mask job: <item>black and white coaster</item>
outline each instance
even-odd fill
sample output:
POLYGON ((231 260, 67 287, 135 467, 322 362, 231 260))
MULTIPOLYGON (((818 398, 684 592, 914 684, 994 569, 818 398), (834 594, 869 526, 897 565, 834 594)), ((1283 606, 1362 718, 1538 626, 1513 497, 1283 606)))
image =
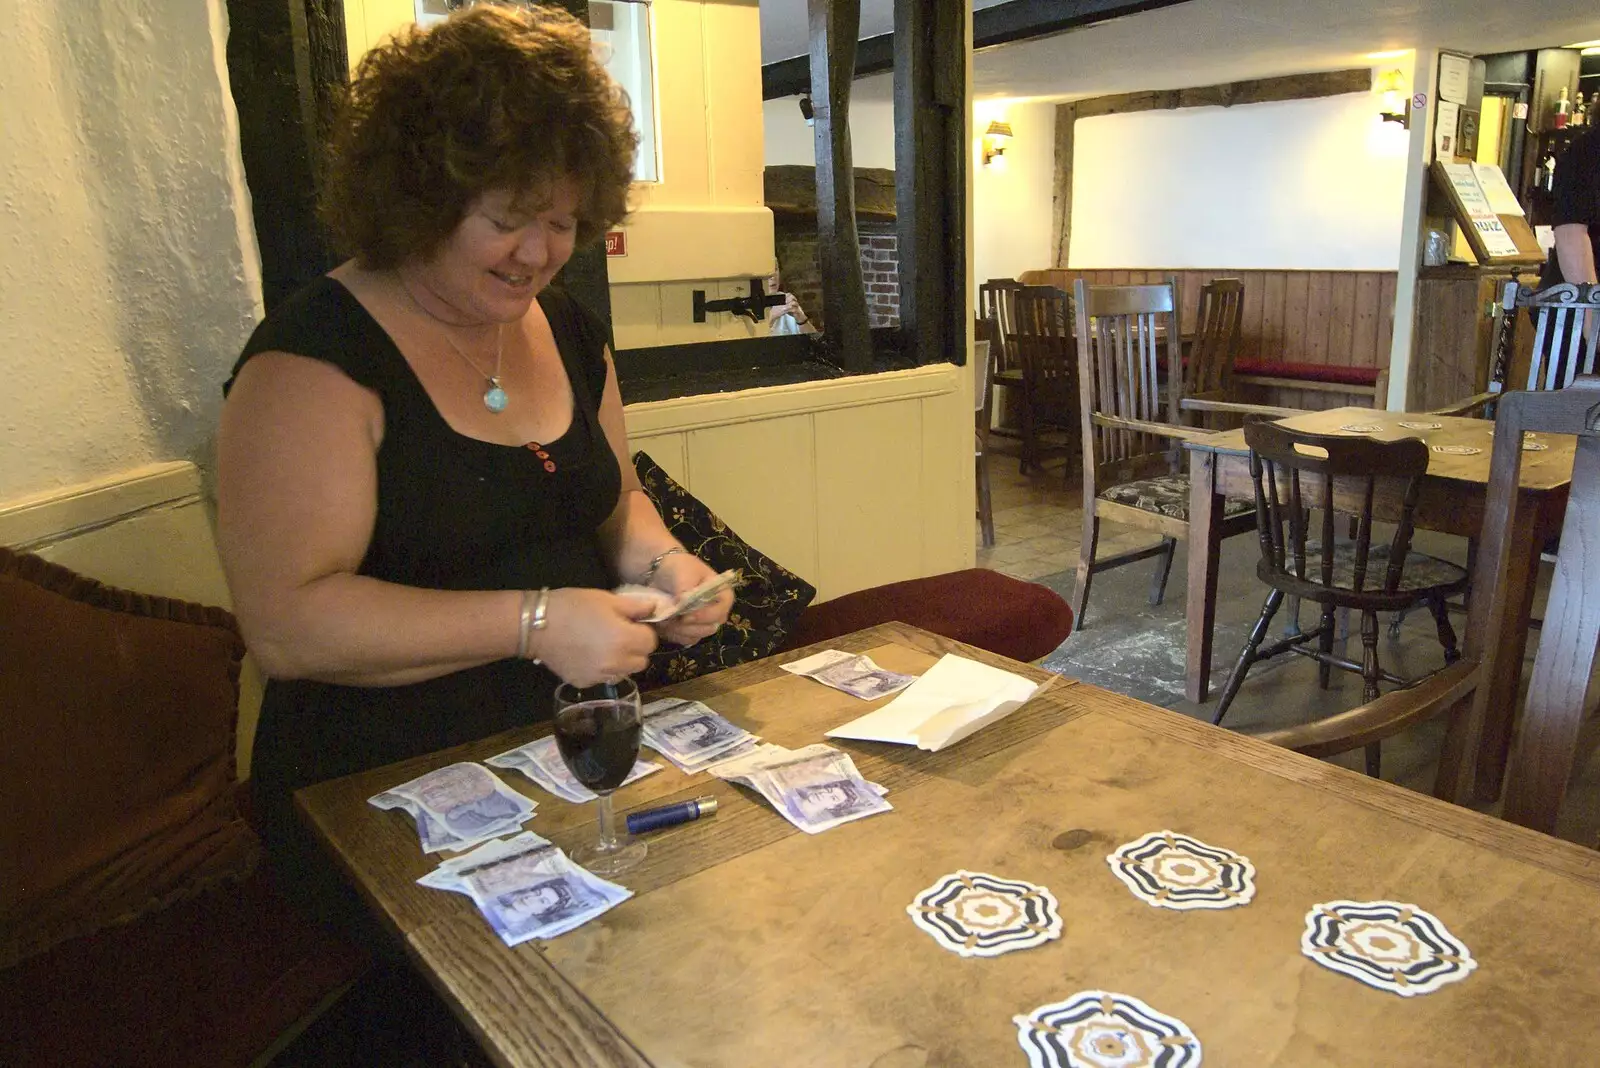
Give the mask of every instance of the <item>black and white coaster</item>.
POLYGON ((1307 915, 1301 950, 1317 963, 1379 989, 1407 997, 1434 992, 1442 986, 1465 978, 1478 966, 1466 947, 1447 930, 1438 918, 1412 904, 1387 901, 1361 902, 1338 900, 1315 905, 1307 915))
POLYGON ((1234 908, 1249 903, 1255 892, 1255 870, 1248 858, 1169 830, 1158 830, 1122 846, 1106 857, 1112 871, 1134 894, 1152 906, 1177 910, 1234 908))
POLYGON ((1057 901, 1048 889, 1022 880, 1010 880, 984 873, 961 870, 944 877, 916 897, 906 910, 916 925, 931 935, 940 945, 964 957, 994 957, 1011 951, 1033 947, 1061 936, 1062 922, 1057 901))
POLYGON ((1012 1018, 1018 1029, 1018 1039, 1033 1068, 1192 1068, 1202 1063, 1201 1043, 1184 1023, 1157 1011, 1137 998, 1122 994, 1093 990, 1080 992, 1065 1001, 1039 1007, 1029 1014, 1012 1018))

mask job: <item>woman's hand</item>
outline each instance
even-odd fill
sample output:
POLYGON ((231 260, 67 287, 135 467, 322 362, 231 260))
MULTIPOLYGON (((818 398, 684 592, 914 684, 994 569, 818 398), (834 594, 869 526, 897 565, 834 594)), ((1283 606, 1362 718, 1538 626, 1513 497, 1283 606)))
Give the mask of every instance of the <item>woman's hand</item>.
MULTIPOLYGON (((691 645, 715 632, 727 619, 734 597, 732 589, 723 589, 711 603, 689 614, 657 624, 656 628, 664 639, 685 646, 691 645)), ((675 599, 714 577, 718 574, 698 557, 686 552, 664 556, 650 584, 663 590, 675 599)))
POLYGON ((537 632, 530 651, 559 677, 575 686, 588 686, 619 679, 643 671, 657 643, 656 631, 637 620, 650 615, 654 607, 648 599, 585 588, 563 588, 550 591, 546 617, 547 627, 537 632))

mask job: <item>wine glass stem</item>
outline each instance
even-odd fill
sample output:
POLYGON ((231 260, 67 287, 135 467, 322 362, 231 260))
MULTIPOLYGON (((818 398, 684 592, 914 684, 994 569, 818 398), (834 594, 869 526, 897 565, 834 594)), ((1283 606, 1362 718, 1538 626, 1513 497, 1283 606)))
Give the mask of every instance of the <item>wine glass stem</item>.
POLYGON ((602 851, 615 851, 620 845, 617 834, 611 793, 600 794, 598 799, 599 827, 599 837, 598 848, 602 851))

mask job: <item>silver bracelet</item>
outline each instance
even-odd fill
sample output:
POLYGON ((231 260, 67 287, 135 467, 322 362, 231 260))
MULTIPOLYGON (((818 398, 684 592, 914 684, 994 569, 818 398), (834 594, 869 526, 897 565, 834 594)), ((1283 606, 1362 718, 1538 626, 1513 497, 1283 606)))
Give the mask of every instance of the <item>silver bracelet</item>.
POLYGON ((665 558, 674 554, 687 554, 687 550, 681 546, 674 546, 655 556, 644 573, 639 584, 649 586, 665 558))
POLYGON ((539 658, 529 658, 529 646, 532 632, 546 629, 548 624, 547 615, 549 588, 545 587, 536 592, 529 590, 522 591, 519 625, 519 639, 518 658, 531 659, 536 664, 541 663, 539 658))

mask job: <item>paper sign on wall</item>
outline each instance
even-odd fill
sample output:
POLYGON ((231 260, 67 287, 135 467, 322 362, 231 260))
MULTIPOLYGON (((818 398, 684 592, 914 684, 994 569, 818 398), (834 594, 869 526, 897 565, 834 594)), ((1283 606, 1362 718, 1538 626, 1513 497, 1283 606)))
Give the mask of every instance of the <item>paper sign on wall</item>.
POLYGON ((1460 110, 1460 105, 1441 100, 1437 107, 1435 126, 1435 154, 1437 159, 1448 162, 1454 157, 1457 145, 1456 141, 1460 110))
POLYGON ((1468 101, 1468 95, 1471 61, 1466 57, 1443 53, 1439 56, 1439 77, 1438 96, 1441 103, 1448 102, 1464 106, 1468 101))

